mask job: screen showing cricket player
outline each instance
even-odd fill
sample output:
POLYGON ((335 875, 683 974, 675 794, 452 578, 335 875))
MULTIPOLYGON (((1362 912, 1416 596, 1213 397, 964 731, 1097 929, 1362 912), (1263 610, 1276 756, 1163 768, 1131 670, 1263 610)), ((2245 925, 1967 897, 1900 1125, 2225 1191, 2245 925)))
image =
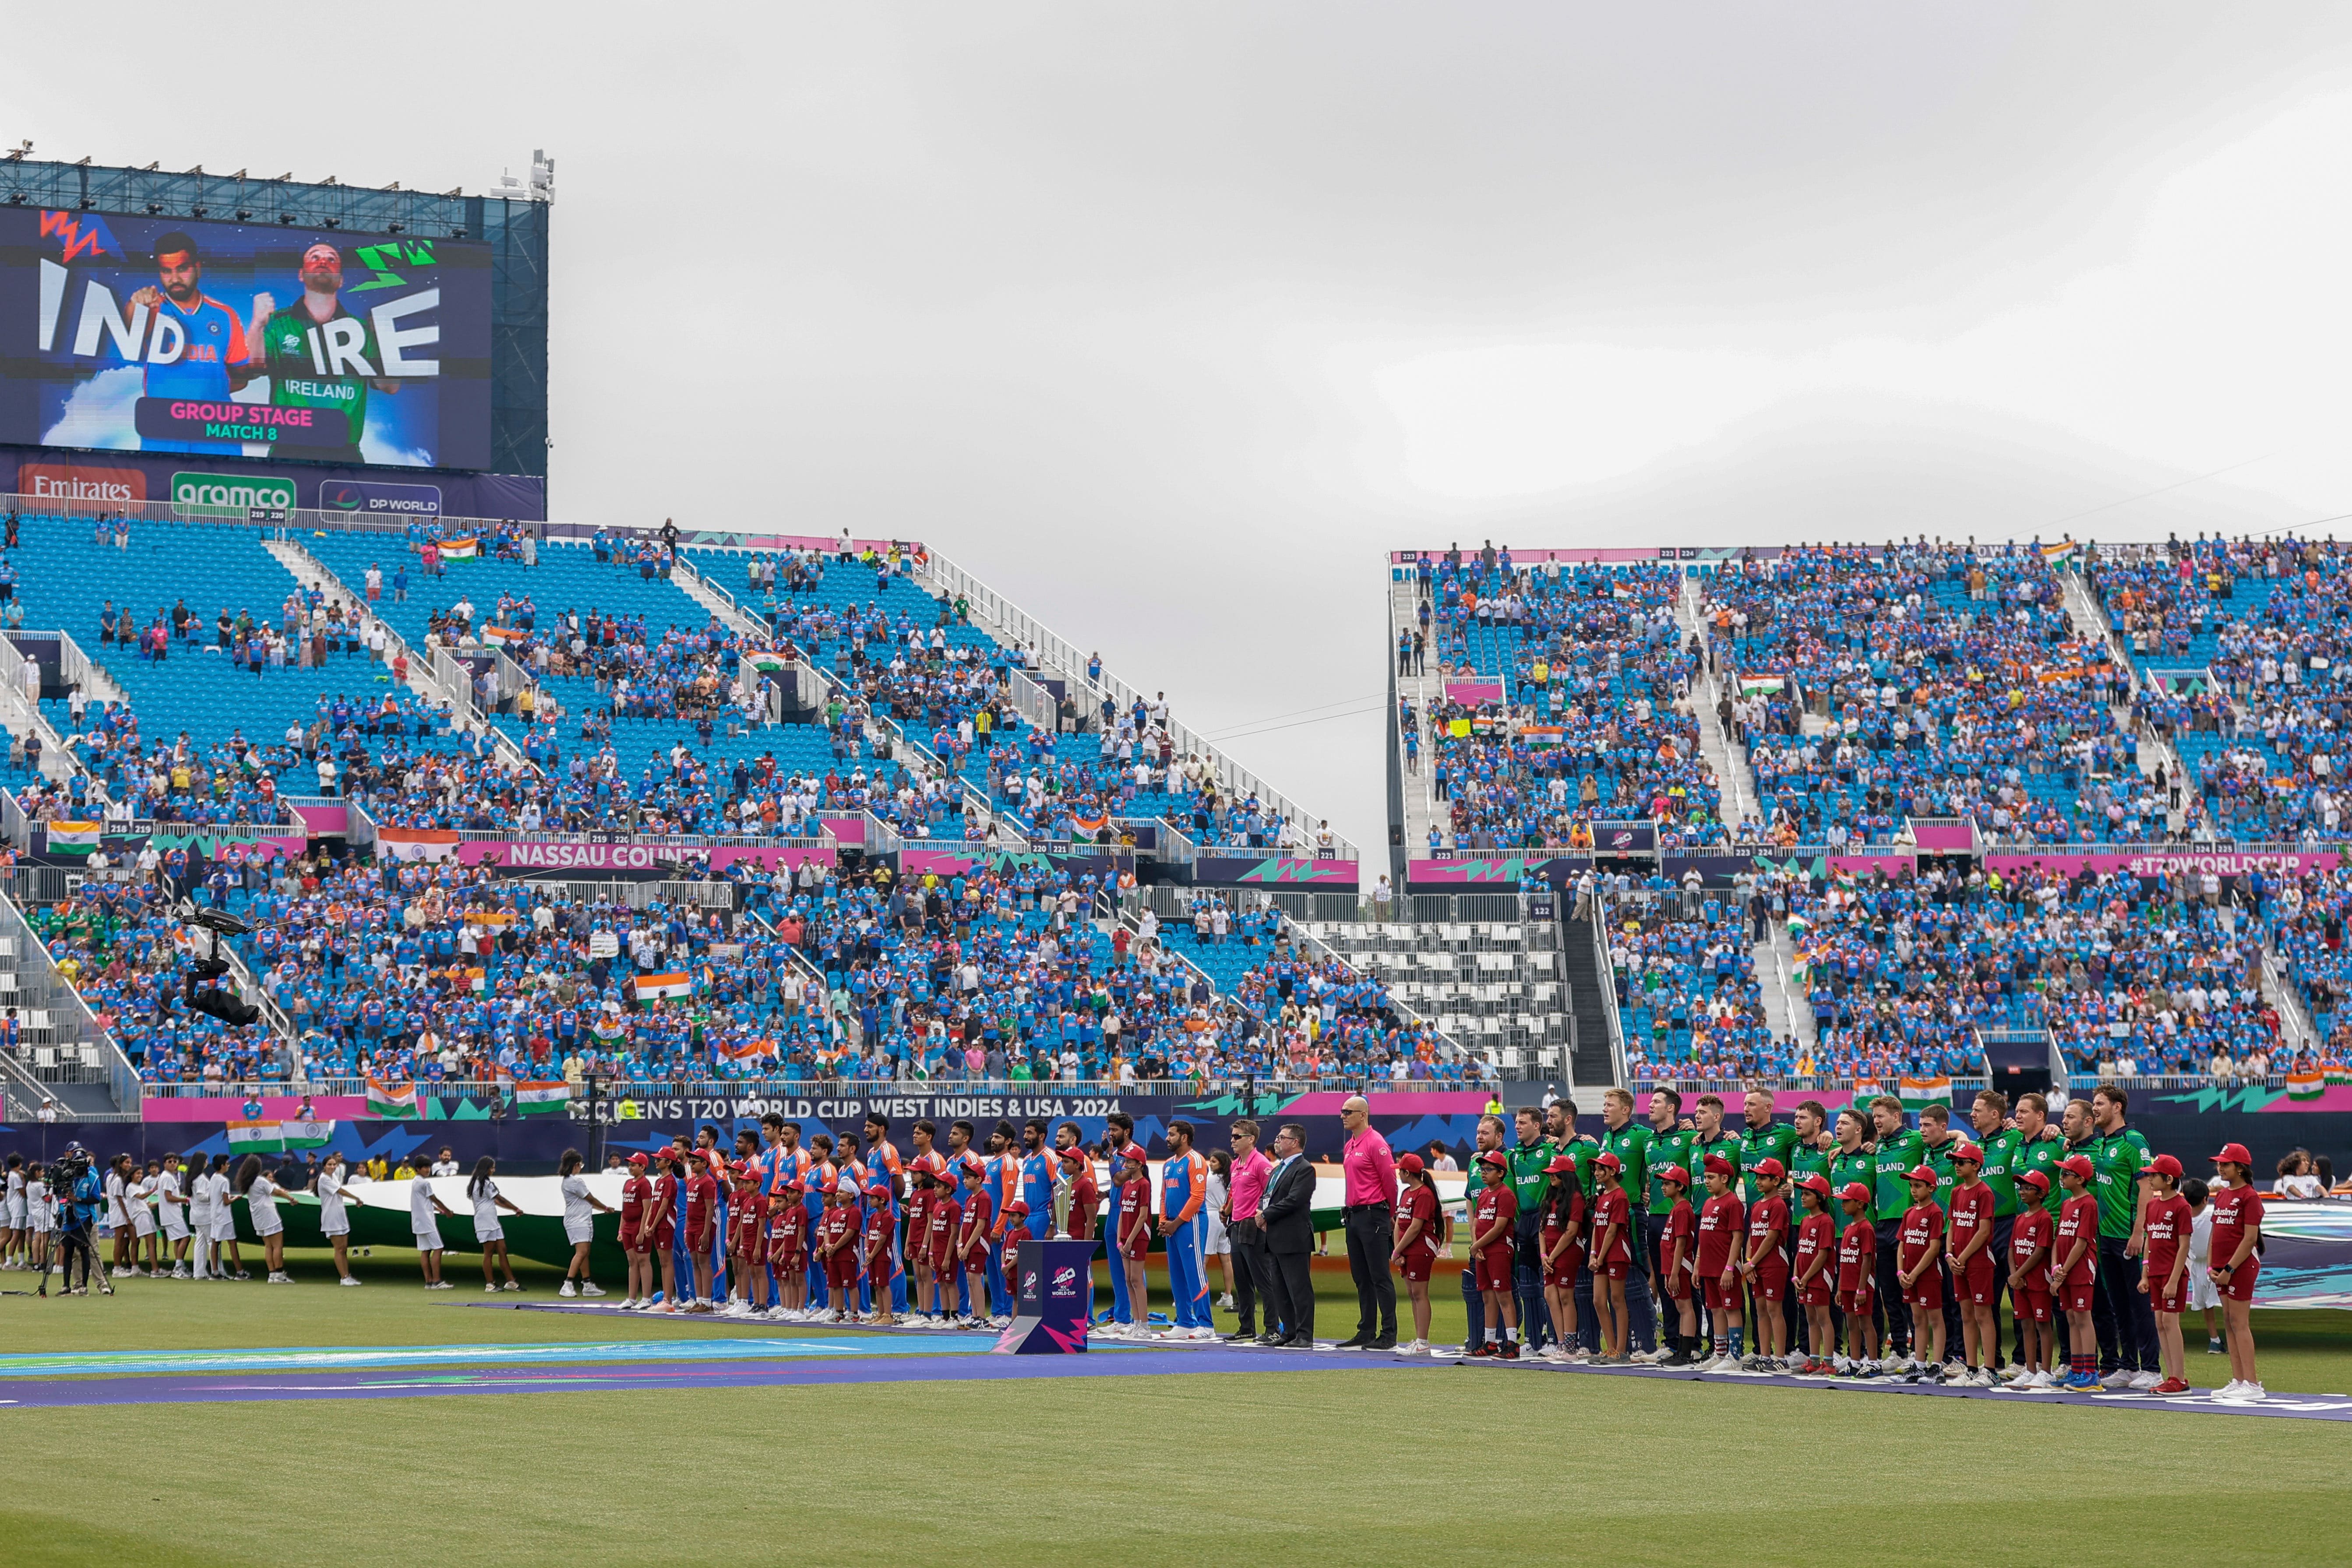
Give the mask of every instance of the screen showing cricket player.
POLYGON ((406 467, 486 468, 489 450, 489 256, 487 245, 443 238, 22 208, 0 210, 0 441, 76 447, 406 467))

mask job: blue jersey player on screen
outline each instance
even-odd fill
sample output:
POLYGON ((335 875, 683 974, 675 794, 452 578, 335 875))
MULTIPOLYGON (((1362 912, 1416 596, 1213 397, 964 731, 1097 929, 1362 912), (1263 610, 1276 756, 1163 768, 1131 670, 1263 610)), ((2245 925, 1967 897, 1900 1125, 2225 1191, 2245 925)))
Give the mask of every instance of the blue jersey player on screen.
MULTIPOLYGON (((173 322, 184 338, 178 356, 162 363, 150 359, 144 366, 144 395, 149 397, 226 400, 262 372, 249 347, 245 325, 232 310, 202 292, 203 262, 195 241, 183 230, 159 236, 152 247, 160 281, 132 294, 131 304, 154 310, 160 321, 173 322)), ((142 440, 143 449, 237 454, 244 448, 238 442, 142 440)))

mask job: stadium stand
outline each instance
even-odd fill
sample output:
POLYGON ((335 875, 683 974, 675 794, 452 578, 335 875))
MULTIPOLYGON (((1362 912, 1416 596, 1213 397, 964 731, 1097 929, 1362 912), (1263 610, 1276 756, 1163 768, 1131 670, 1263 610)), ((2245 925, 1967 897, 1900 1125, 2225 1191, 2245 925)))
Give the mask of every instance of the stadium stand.
POLYGON ((631 1085, 749 1079, 1021 1082, 1483 1077, 1486 1068, 1329 952, 1304 953, 1279 912, 1261 910, 1250 963, 1199 964, 1116 918, 1117 889, 1087 862, 1022 856, 899 882, 830 853, 842 822, 865 822, 869 849, 942 838, 1002 849, 1119 847, 1143 829, 1166 857, 1210 847, 1352 858, 1351 847, 1170 720, 1164 698, 1136 695, 1033 625, 1019 644, 973 621, 977 594, 1000 628, 1019 613, 911 549, 694 550, 650 532, 556 541, 517 524, 308 533, 179 521, 17 514, 0 574, 9 609, 10 857, 40 839, 47 863, 8 870, 25 948, 74 1003, 96 1047, 50 1009, 5 1019, 12 1104, 104 1077, 112 1098, 232 1086, 585 1078, 631 1085), (676 880, 586 882, 511 877, 449 857, 449 840, 562 830, 657 842, 676 880), (223 949, 230 973, 190 985, 205 937, 188 898, 247 927, 223 949), (214 983, 247 994, 263 1020, 233 1029, 192 1005, 214 983), (306 844, 293 802, 347 810, 349 843, 306 844), (805 863, 713 865, 716 846, 818 847, 805 863), (58 868, 105 832, 147 847, 58 868), (26 657, 46 634, 57 656, 26 657))

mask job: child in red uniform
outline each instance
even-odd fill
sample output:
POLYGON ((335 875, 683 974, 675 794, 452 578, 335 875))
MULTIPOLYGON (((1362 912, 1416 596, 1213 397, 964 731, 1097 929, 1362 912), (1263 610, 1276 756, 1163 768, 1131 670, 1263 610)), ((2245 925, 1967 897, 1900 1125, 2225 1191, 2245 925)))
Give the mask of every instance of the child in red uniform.
POLYGON ((1538 1264, 1554 1342, 1534 1352, 1535 1357, 1561 1363, 1580 1363, 1586 1358, 1580 1349, 1572 1352, 1563 1347, 1576 1345, 1578 1328, 1574 1289, 1583 1258, 1585 1205, 1573 1159, 1564 1153, 1554 1157, 1544 1168, 1548 1180, 1540 1209, 1541 1221, 1538 1264))
POLYGON ((629 1174, 624 1184, 622 1215, 617 1236, 627 1263, 627 1289, 623 1310, 634 1310, 651 1305, 656 1289, 648 1211, 653 1201, 655 1184, 646 1174, 647 1156, 641 1152, 629 1156, 629 1174))
POLYGON ((663 1151, 656 1156, 664 1167, 655 1183, 650 1212, 650 1247, 658 1265, 662 1300, 655 1310, 665 1313, 676 1312, 677 1293, 674 1251, 685 1158, 681 1151, 663 1151))
POLYGON ((1018 1266, 1020 1249, 1033 1238, 1026 1224, 1028 1210, 1025 1201, 1016 1196, 1005 1204, 1001 1235, 996 1238, 1002 1245, 1001 1267, 1004 1282, 1013 1293, 1017 1310, 1020 1285, 1020 1277, 1018 1266))
POLYGON ((2053 1344, 2050 1257, 2055 1225, 2044 1204, 2050 1181, 2041 1171, 2027 1170, 2017 1174, 2020 1212, 2014 1218, 2008 1267, 2012 1313, 2019 1325, 2025 1373, 2005 1385, 2015 1390, 2047 1389, 2054 1385, 2051 1363, 2053 1344))
POLYGON ((1518 1206, 1508 1183, 1508 1160, 1500 1151, 1489 1150, 1478 1155, 1477 1163, 1485 1185, 1476 1194, 1471 1218, 1475 1287, 1480 1291, 1486 1324, 1499 1326, 1503 1339, 1484 1341, 1472 1354, 1477 1358, 1517 1359, 1518 1322, 1514 1281, 1514 1244, 1518 1206))
POLYGON ((818 1187, 824 1205, 816 1234, 815 1262, 824 1269, 830 1310, 826 1321, 846 1321, 854 1310, 859 1268, 857 1254, 858 1215, 850 1194, 838 1177, 823 1180, 818 1187))
POLYGON ((2209 1278, 2221 1297, 2232 1380, 2214 1395, 2217 1399, 2259 1401, 2266 1395, 2257 1375, 2255 1347, 2251 1334, 2250 1305, 2260 1267, 2263 1202, 2253 1187, 2250 1152, 2242 1144, 2231 1143, 2213 1158, 2217 1181, 2211 1197, 2213 1215, 2210 1235, 2209 1278))
POLYGON ((2070 1373, 2053 1385, 2084 1393, 2098 1389, 2096 1339, 2093 1317, 2098 1222, 2097 1201, 2086 1189, 2094 1175, 2094 1164, 2087 1155, 2075 1154, 2059 1162, 2061 1188, 2065 1194, 2053 1237, 2053 1284, 2056 1309, 2066 1315, 2070 1373))
POLYGON ((1432 1309, 1429 1286, 1443 1229, 1442 1206, 1420 1155, 1408 1152, 1395 1162, 1402 1189, 1394 1209, 1392 1232, 1395 1237, 1392 1262, 1405 1280, 1414 1328, 1414 1338, 1400 1353, 1411 1355, 1428 1355, 1432 1309))
POLYGON ((1151 1190, 1145 1151, 1141 1143, 1130 1143, 1113 1161, 1118 1189, 1118 1254, 1126 1273, 1129 1320, 1114 1327, 1121 1337, 1142 1338, 1150 1333, 1146 1266, 1153 1227, 1151 1190))
POLYGON ((1837 1243, 1836 1303, 1845 1321, 1846 1341, 1841 1373, 1854 1377, 1874 1376, 1878 1369, 1881 1343, 1875 1316, 1876 1237, 1871 1213, 1873 1194, 1864 1183, 1852 1182, 1837 1195, 1847 1221, 1837 1243))
POLYGON ((1741 1293, 1738 1281, 1738 1258, 1745 1228, 1745 1206, 1733 1188, 1737 1172, 1731 1162, 1717 1154, 1705 1159, 1703 1178, 1708 1194, 1699 1210, 1696 1246, 1696 1273, 1703 1303, 1710 1315, 1713 1355, 1698 1370, 1727 1372, 1738 1370, 1742 1357, 1741 1293))
POLYGON ((734 1190, 730 1199, 730 1310, 741 1315, 761 1310, 765 1303, 760 1299, 766 1279, 766 1201, 758 1189, 758 1170, 747 1163, 740 1163, 733 1168, 734 1190))
POLYGON ((679 1163, 687 1172, 685 1183, 686 1206, 685 1239, 693 1273, 693 1298, 686 1310, 707 1313, 714 1309, 713 1255, 715 1213, 718 1201, 718 1185, 708 1161, 682 1156, 679 1163))
POLYGON ((906 1264, 912 1279, 909 1319, 911 1323, 921 1326, 929 1310, 933 1290, 933 1272, 929 1251, 929 1212, 938 1194, 926 1156, 919 1156, 905 1171, 909 1182, 909 1193, 905 1204, 906 1225, 903 1249, 906 1264))
POLYGON ((1101 1200, 1101 1194, 1094 1173, 1092 1159, 1083 1147, 1073 1147, 1060 1152, 1060 1157, 1072 1184, 1072 1198, 1069 1217, 1070 1237, 1074 1239, 1087 1239, 1093 1236, 1101 1200))
POLYGON ((2139 1173, 2150 1183, 2150 1193, 2142 1212, 2147 1257, 2138 1289, 2149 1296, 2157 1327, 2163 1379, 2153 1392, 2168 1395, 2191 1392, 2186 1381, 2180 1316, 2187 1310, 2189 1281, 2188 1253, 2193 1215, 2189 1205, 2178 1191, 2182 1167, 2175 1156, 2162 1153, 2139 1173))
MULTIPOLYGON (((995 1222, 993 1202, 986 1189, 988 1173, 985 1162, 972 1157, 965 1162, 961 1170, 965 1189, 957 1243, 958 1263, 967 1278, 966 1291, 979 1319, 986 1319, 986 1287, 991 1237, 995 1222)), ((961 1326, 973 1327, 973 1317, 966 1314, 958 1320, 961 1326)))
POLYGON ((1940 1178, 1931 1167, 1922 1164, 1906 1173, 1913 1201, 1899 1223, 1897 1265, 1906 1302, 1912 1308, 1915 1326, 1914 1357, 1907 1370, 1910 1381, 1940 1383, 1945 1354, 1941 1278, 1936 1265, 1945 1241, 1946 1215, 1933 1198, 1940 1178))
POLYGON ((1786 1313, 1780 1304, 1787 1296, 1789 1285, 1788 1260, 1780 1248, 1790 1234, 1789 1205, 1780 1193, 1786 1169, 1777 1158, 1768 1157, 1758 1163, 1753 1173, 1759 1195, 1746 1214, 1746 1247, 1738 1267, 1752 1297, 1758 1336, 1754 1352, 1741 1363, 1743 1370, 1769 1372, 1782 1371, 1788 1354, 1786 1313))
POLYGON ((1694 1365, 1701 1361, 1696 1306, 1693 1298, 1696 1215, 1687 1197, 1691 1179, 1685 1167, 1677 1164, 1665 1166, 1658 1174, 1662 1189, 1671 1203, 1659 1245, 1661 1289, 1675 1309, 1676 1327, 1670 1355, 1659 1364, 1675 1367, 1694 1365))
POLYGON ((950 1324, 954 1318, 959 1244, 963 1212, 943 1168, 930 1174, 936 1188, 928 1213, 927 1260, 934 1298, 929 1310, 934 1325, 950 1324))
POLYGON ((1595 1193, 1586 1226, 1591 1237, 1589 1261, 1592 1278, 1591 1291, 1601 1350, 1593 1363, 1615 1365, 1630 1363, 1624 1283, 1633 1256, 1630 1197, 1622 1188, 1622 1162, 1614 1152, 1603 1152, 1592 1159, 1595 1193))
POLYGON ((1790 1287, 1806 1317, 1807 1335, 1806 1353, 1795 1369, 1800 1374, 1817 1375, 1833 1372, 1834 1337, 1831 1309, 1835 1280, 1836 1226, 1829 1212, 1830 1186, 1826 1176, 1811 1172, 1797 1180, 1798 1200, 1802 1212, 1794 1244, 1794 1262, 1790 1287))
POLYGON ((877 1326, 897 1327, 898 1319, 892 1308, 891 1286, 896 1271, 892 1243, 896 1240, 896 1221, 889 1204, 890 1191, 889 1182, 877 1177, 866 1187, 869 1211, 865 1228, 864 1259, 867 1286, 874 1307, 867 1319, 877 1326))
POLYGON ((2000 1344, 1996 1302, 1998 1298, 1997 1261, 1992 1249, 1996 1195, 1981 1177, 1983 1152, 1977 1145, 1962 1141, 1950 1155, 1956 1177, 1948 1214, 1950 1271, 1961 1326, 1968 1382, 1977 1388, 1995 1386, 2000 1344))
POLYGON ((768 1261, 778 1285, 778 1304, 772 1314, 792 1321, 804 1316, 806 1298, 805 1228, 807 1216, 801 1183, 787 1174, 778 1182, 771 1210, 768 1261))

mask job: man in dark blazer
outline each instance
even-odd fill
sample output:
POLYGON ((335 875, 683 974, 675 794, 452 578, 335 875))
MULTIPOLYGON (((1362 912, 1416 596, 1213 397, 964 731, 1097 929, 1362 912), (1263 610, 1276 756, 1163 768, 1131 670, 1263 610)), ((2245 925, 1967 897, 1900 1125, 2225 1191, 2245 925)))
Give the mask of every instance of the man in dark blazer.
POLYGON ((1260 1335, 1258 1343, 1312 1349, 1314 1345, 1315 1300, 1309 1266, 1314 1238, 1312 1205, 1316 1184, 1314 1168, 1303 1154, 1305 1130, 1301 1123, 1283 1123, 1274 1142, 1275 1171, 1268 1180, 1260 1211, 1272 1265, 1272 1306, 1281 1331, 1260 1335))

